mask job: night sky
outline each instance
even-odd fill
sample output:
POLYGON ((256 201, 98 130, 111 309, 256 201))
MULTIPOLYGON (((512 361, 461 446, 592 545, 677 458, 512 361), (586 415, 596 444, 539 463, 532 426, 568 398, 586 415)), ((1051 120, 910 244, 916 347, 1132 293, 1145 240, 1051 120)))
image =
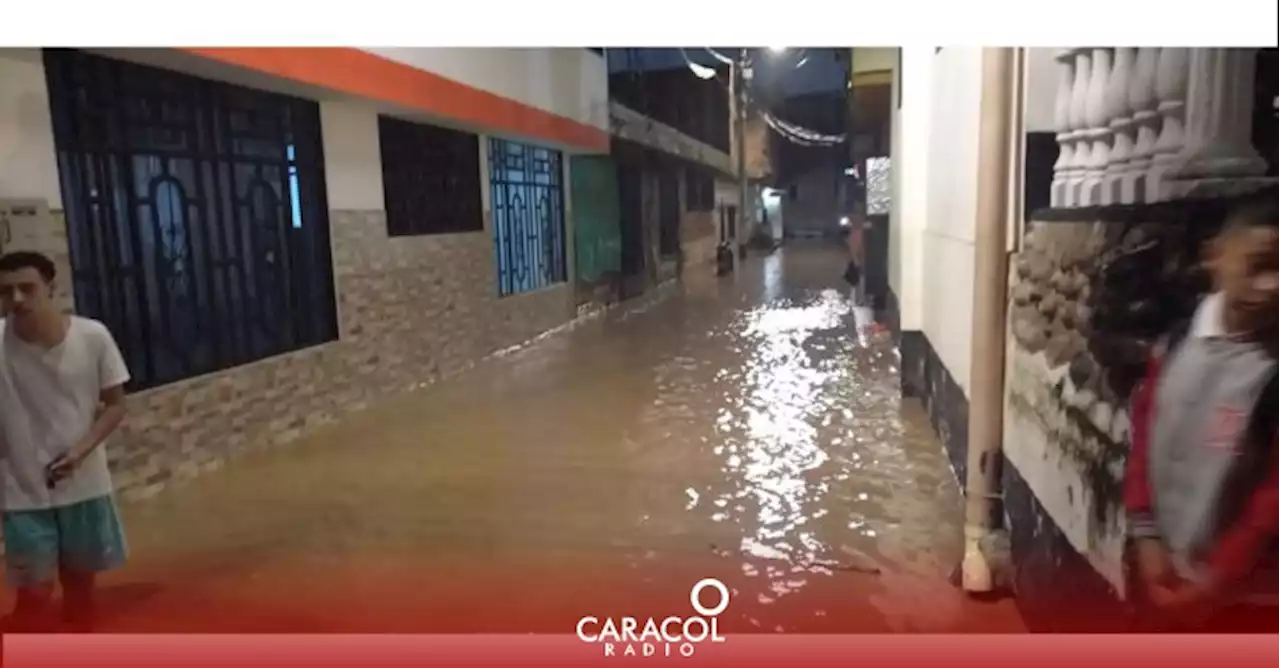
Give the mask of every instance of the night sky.
MULTIPOLYGON (((795 68, 801 48, 789 48, 785 53, 777 54, 762 49, 754 51, 758 82, 769 86, 780 82, 788 96, 829 91, 833 92, 845 89, 849 78, 843 64, 835 58, 836 50, 829 48, 810 48, 806 50, 809 59, 803 66, 795 68)), ((630 63, 626 49, 611 47, 608 51, 610 71, 632 69, 665 69, 687 67, 679 51, 672 48, 641 48, 631 49, 630 63)), ((711 65, 716 63, 715 59, 701 47, 685 47, 690 59, 700 64, 711 65)), ((738 52, 738 47, 724 47, 716 50, 731 57, 738 52)))

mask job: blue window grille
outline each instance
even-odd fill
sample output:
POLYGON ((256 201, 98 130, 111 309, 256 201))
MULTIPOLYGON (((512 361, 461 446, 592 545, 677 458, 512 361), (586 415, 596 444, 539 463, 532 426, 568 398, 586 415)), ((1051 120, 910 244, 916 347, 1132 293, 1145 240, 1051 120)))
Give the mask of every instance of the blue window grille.
POLYGON ((488 149, 493 233, 499 292, 502 296, 537 290, 566 281, 564 204, 561 153, 554 150, 502 139, 490 138, 488 149))

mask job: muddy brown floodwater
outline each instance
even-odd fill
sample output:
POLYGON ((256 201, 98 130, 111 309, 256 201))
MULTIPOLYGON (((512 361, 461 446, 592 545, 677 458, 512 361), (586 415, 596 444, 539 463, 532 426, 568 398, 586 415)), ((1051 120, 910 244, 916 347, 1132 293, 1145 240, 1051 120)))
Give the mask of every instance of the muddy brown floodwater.
POLYGON ((900 400, 898 358, 886 336, 860 337, 841 282, 840 248, 785 249, 748 263, 735 277, 690 279, 668 298, 631 312, 591 320, 482 364, 460 377, 358 414, 286 447, 238 459, 220 471, 124 509, 133 557, 128 568, 104 579, 105 631, 539 631, 572 633, 578 617, 689 615, 689 587, 703 577, 721 578, 734 592, 720 624, 727 632, 1019 631, 1012 605, 970 602, 945 579, 960 554, 962 508, 959 489, 921 410, 900 400))

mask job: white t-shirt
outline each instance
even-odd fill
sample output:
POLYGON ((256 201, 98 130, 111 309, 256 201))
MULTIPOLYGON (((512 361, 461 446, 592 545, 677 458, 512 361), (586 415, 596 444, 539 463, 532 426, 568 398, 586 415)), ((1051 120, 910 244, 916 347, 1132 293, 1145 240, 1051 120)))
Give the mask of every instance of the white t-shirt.
POLYGON ((70 477, 61 481, 51 490, 46 486, 45 469, 56 457, 69 451, 92 428, 102 390, 125 384, 131 377, 109 329, 96 320, 72 316, 63 342, 49 350, 23 341, 0 318, 0 508, 11 511, 61 507, 112 493, 112 485, 104 443, 95 448, 70 477))

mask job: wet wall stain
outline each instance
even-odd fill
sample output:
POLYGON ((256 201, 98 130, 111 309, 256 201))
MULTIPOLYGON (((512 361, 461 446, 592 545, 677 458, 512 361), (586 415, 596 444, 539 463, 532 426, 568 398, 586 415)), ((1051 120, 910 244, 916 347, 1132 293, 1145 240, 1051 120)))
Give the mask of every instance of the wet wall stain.
POLYGON ((1015 345, 1011 355, 1022 355, 1021 365, 1043 364, 1046 377, 1055 378, 1049 387, 1034 387, 1036 380, 1012 381, 1008 407, 1037 422, 1065 456, 1077 464, 1090 495, 1094 532, 1109 534, 1119 530, 1120 482, 1128 449, 1128 397, 1142 375, 1153 344, 1178 323, 1187 320, 1209 284, 1202 268, 1203 249, 1241 198, 1218 200, 1190 201, 1146 207, 1122 207, 1042 212, 1031 221, 1023 247, 1014 260, 1016 278, 1011 292, 1010 323, 1015 345))
POLYGON ((967 474, 968 430, 969 403, 967 397, 937 353, 927 336, 921 331, 902 331, 900 347, 902 362, 902 392, 904 397, 918 398, 925 406, 931 425, 944 446, 954 478, 962 488, 967 474))

